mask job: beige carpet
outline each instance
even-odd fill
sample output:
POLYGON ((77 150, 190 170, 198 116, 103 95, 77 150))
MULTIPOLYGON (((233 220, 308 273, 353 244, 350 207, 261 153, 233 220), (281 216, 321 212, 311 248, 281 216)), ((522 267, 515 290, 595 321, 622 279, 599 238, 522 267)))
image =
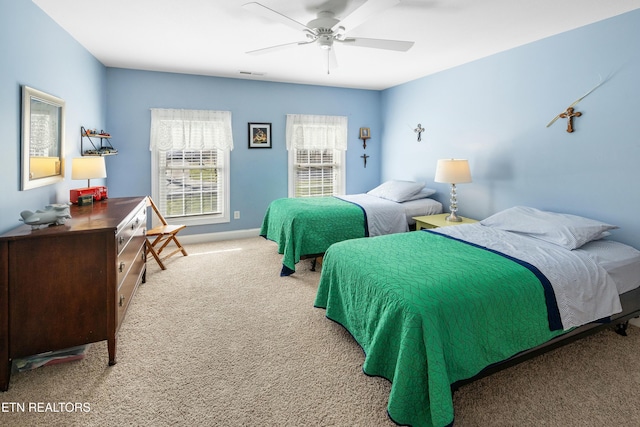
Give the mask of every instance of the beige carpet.
MULTIPOLYGON (((324 317, 324 311, 312 307, 320 272, 309 272, 309 261, 303 261, 293 277, 279 278, 281 260, 274 243, 258 238, 187 246, 190 256, 171 258, 166 271, 160 271, 151 259, 147 281, 138 291, 120 333, 117 365, 108 368, 106 343, 93 343, 84 360, 13 374, 9 391, 1 394, 0 425, 17 426, 181 426, 393 426, 385 411, 390 385, 386 380, 362 374, 363 352, 343 328, 324 317), (82 403, 84 411, 64 412, 74 406, 66 403, 82 403), (29 411, 29 405, 39 404, 45 412, 29 411), (17 404, 25 405, 26 411, 21 413, 17 404)), ((461 388, 455 395, 456 426, 593 426, 640 425, 640 329, 631 326, 628 338, 607 331, 461 388)))

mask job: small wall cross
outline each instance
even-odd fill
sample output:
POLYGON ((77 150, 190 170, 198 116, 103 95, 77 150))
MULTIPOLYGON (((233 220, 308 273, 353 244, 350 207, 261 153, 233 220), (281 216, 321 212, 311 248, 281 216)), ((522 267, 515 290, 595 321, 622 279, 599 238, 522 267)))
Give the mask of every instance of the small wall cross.
POLYGON ((573 117, 579 117, 583 114, 580 112, 574 112, 574 108, 570 106, 567 110, 559 115, 560 118, 565 118, 568 120, 567 127, 567 132, 571 133, 574 131, 573 126, 573 117))
POLYGON ((367 158, 371 157, 365 154, 363 156, 359 156, 364 159, 364 168, 366 168, 367 160, 367 158))
POLYGON ((418 136, 417 137, 417 141, 420 142, 421 140, 421 135, 425 130, 421 125, 419 122, 417 126, 414 130, 414 132, 416 132, 418 136))

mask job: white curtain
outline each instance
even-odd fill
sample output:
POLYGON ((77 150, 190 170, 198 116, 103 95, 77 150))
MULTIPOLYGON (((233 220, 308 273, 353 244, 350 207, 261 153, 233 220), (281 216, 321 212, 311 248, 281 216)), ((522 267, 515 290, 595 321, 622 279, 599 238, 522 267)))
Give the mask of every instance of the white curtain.
POLYGON ((163 151, 174 149, 179 150, 194 149, 199 150, 210 149, 233 150, 233 143, 231 121, 231 112, 226 111, 193 110, 173 109, 151 109, 151 125, 150 150, 157 149, 163 151))
POLYGON ((286 138, 287 150, 296 149, 334 149, 343 151, 347 151, 347 116, 341 116, 301 115, 291 115, 287 115, 286 128, 286 138))

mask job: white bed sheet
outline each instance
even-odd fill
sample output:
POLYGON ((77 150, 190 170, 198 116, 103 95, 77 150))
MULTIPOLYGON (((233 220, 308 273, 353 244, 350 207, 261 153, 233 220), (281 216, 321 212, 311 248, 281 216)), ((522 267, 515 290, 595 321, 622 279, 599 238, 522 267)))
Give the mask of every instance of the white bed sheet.
POLYGON ((620 295, 621 294, 640 287, 640 251, 630 246, 614 241, 602 239, 590 242, 575 250, 587 253, 600 265, 607 271, 614 281, 620 295))
POLYGON ((442 213, 443 209, 442 204, 436 200, 429 198, 423 198, 421 199, 413 200, 400 203, 405 211, 407 222, 409 225, 413 225, 417 222, 412 217, 418 216, 433 215, 442 213))
POLYGON ((401 203, 394 202, 389 200, 366 194, 355 194, 353 195, 336 196, 340 199, 354 203, 363 208, 366 214, 368 227, 369 237, 404 232, 408 231, 408 225, 405 219, 405 213, 401 203))
POLYGON ((601 319, 622 311, 617 286, 610 274, 586 251, 571 251, 556 245, 523 235, 501 230, 475 223, 435 229, 431 231, 470 242, 500 252, 531 264, 538 268, 549 280, 554 290, 563 326, 565 330, 601 319))
POLYGON ((441 203, 431 198, 424 198, 398 203, 364 193, 351 195, 335 196, 343 200, 358 204, 366 211, 369 228, 369 237, 408 231, 408 230, 401 221, 406 221, 407 226, 415 224, 414 216, 432 215, 442 213, 443 207, 441 203))

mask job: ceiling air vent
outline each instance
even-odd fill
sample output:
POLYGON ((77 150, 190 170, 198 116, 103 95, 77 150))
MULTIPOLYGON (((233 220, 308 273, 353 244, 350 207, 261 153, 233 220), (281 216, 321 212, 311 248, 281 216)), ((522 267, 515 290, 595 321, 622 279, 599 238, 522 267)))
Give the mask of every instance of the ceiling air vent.
POLYGON ((243 71, 238 72, 242 75, 251 76, 264 76, 265 74, 266 73, 259 72, 243 71))

